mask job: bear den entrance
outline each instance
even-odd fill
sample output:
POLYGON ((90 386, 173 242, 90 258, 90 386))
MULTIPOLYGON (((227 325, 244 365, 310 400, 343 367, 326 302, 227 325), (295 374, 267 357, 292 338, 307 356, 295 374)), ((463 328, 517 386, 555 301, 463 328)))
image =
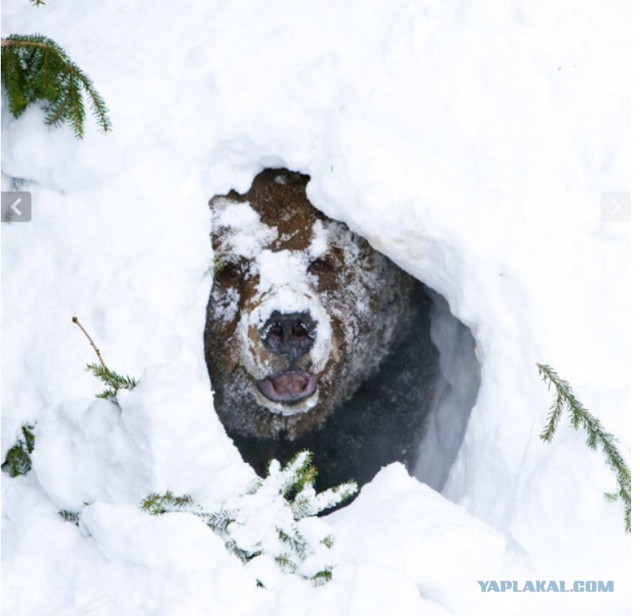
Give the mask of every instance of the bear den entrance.
POLYGON ((354 478, 361 487, 385 465, 399 460, 415 477, 440 492, 458 453, 479 388, 479 371, 472 332, 453 316, 445 299, 405 273, 341 223, 329 219, 310 204, 305 193, 309 177, 283 169, 262 171, 246 194, 231 193, 212 198, 214 274, 205 330, 205 353, 215 397, 215 410, 245 460, 262 476, 273 457, 284 464, 303 448, 312 451, 318 474, 316 486, 319 491, 354 478), (357 304, 368 318, 351 320, 357 304), (282 276, 283 267, 292 267, 290 275, 282 276), (336 302, 346 302, 343 311, 336 307, 336 302))

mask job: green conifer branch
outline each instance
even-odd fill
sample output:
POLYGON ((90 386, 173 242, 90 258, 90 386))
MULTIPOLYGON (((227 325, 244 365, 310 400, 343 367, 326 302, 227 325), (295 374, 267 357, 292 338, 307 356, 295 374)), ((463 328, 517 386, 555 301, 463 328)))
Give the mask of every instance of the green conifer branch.
POLYGON ((145 498, 142 502, 140 506, 142 510, 152 515, 157 516, 169 512, 182 511, 193 505, 193 500, 189 495, 175 496, 171 491, 167 491, 164 495, 153 493, 145 498))
MULTIPOLYGON (((199 517, 209 528, 223 539, 226 549, 245 563, 262 554, 269 554, 285 573, 298 573, 301 563, 318 550, 318 545, 327 550, 333 546, 334 538, 330 535, 320 539, 305 536, 302 528, 297 524, 301 518, 314 515, 331 507, 352 495, 357 488, 354 482, 349 482, 316 495, 313 486, 317 470, 311 465, 311 453, 307 450, 299 452, 282 470, 278 461, 272 461, 266 478, 257 480, 239 497, 233 501, 237 507, 225 507, 213 512, 207 512, 188 495, 178 496, 169 491, 162 495, 154 493, 145 498, 140 505, 142 510, 154 515, 160 515, 169 512, 183 511, 199 517), (261 509, 256 508, 255 502, 263 504, 265 498, 273 499, 275 493, 282 507, 282 515, 268 533, 275 533, 276 541, 267 537, 260 538, 248 543, 243 531, 252 516, 260 515, 261 509), (275 543, 278 547, 277 552, 272 551, 272 547, 275 543)), ((326 566, 315 573, 301 575, 317 586, 332 578, 332 566, 326 566)))
POLYGON ((564 409, 568 409, 571 425, 577 431, 581 426, 587 433, 587 446, 595 450, 599 445, 605 456, 607 465, 614 471, 618 485, 618 490, 614 493, 606 493, 605 497, 610 501, 621 500, 624 506, 625 532, 631 533, 631 475, 630 470, 616 446, 617 439, 604 429, 600 421, 587 410, 575 396, 568 382, 560 378, 553 368, 548 365, 538 363, 537 368, 544 381, 550 389, 552 385, 555 389, 555 397, 547 419, 547 424, 539 437, 545 442, 550 442, 556 432, 559 420, 564 409))
POLYGON ((68 510, 58 510, 58 515, 66 521, 75 524, 77 527, 79 524, 80 516, 81 514, 77 512, 73 512, 68 510))
POLYGON ((324 584, 332 579, 332 568, 330 567, 315 574, 311 579, 314 586, 319 586, 324 584))
POLYGON ((297 572, 298 567, 296 563, 286 554, 283 553, 276 556, 274 560, 275 560, 283 571, 287 573, 293 574, 297 572))
POLYGON ((287 532, 281 528, 276 529, 280 541, 292 549, 300 558, 304 559, 308 554, 308 544, 299 531, 295 527, 289 532, 287 532))
POLYGON ((317 470, 313 465, 313 453, 307 450, 302 450, 294 455, 294 456, 285 466, 280 472, 285 479, 283 495, 285 499, 291 503, 294 502, 296 497, 303 489, 307 485, 313 486, 317 476, 317 470))
POLYGON ((95 396, 98 398, 115 401, 117 394, 120 389, 133 390, 137 383, 137 381, 128 375, 124 376, 114 372, 107 367, 94 363, 88 363, 85 369, 90 372, 104 383, 108 387, 100 393, 95 396))
POLYGON ((238 514, 238 510, 223 509, 219 511, 211 513, 206 513, 196 514, 202 518, 212 531, 219 533, 226 533, 228 529, 229 524, 237 518, 238 514))
POLYGON ((133 378, 129 376, 122 376, 108 368, 98 348, 92 338, 80 322, 78 318, 74 316, 71 321, 77 325, 88 340, 98 358, 100 364, 90 363, 86 365, 86 370, 90 372, 104 383, 108 387, 95 397, 105 399, 115 402, 117 394, 120 389, 132 390, 137 385, 137 381, 133 378))
POLYGON ((35 437, 33 433, 35 426, 32 424, 27 423, 22 425, 21 429, 24 440, 25 446, 28 454, 33 453, 35 445, 35 437))
POLYGON ((32 469, 31 455, 33 452, 35 444, 35 438, 33 432, 35 427, 34 424, 26 423, 21 426, 21 436, 18 437, 15 444, 9 449, 2 465, 2 470, 7 472, 12 477, 16 477, 21 475, 25 475, 32 469))
POLYGON ((66 122, 70 124, 77 138, 82 138, 84 134, 85 109, 84 102, 86 96, 97 124, 104 133, 108 132, 112 127, 105 102, 94 86, 90 78, 79 68, 56 42, 40 34, 28 35, 17 35, 13 34, 2 40, 2 78, 7 93, 9 110, 15 118, 23 114, 29 105, 38 102, 43 102, 45 111, 45 124, 55 126, 66 122))

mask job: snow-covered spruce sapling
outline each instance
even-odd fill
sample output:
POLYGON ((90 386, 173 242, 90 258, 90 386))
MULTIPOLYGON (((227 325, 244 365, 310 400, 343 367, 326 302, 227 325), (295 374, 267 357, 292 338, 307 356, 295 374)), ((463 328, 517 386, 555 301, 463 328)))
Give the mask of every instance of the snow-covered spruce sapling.
MULTIPOLYGON (((79 68, 56 42, 40 34, 24 35, 13 34, 2 39, 1 64, 2 82, 6 91, 9 110, 14 117, 19 118, 30 105, 39 102, 44 103, 46 125, 57 126, 66 122, 70 124, 77 139, 84 136, 85 107, 86 96, 97 124, 104 133, 111 129, 111 123, 104 100, 95 88, 90 78, 79 68)), ((34 4, 43 4, 35 0, 34 4)))
POLYGON ((32 466, 30 454, 34 452, 35 438, 33 432, 35 425, 28 423, 22 425, 21 429, 21 433, 16 442, 8 451, 1 469, 7 473, 12 477, 16 477, 20 475, 25 475, 30 471, 32 466))
POLYGON ((130 376, 122 376, 107 367, 98 348, 89 334, 79 321, 77 317, 73 316, 71 321, 77 325, 86 337, 98 357, 99 363, 91 363, 87 364, 86 369, 99 379, 106 385, 106 389, 100 393, 96 395, 96 397, 109 400, 116 402, 116 397, 119 390, 122 389, 132 390, 138 382, 130 376))
POLYGON ((599 444, 605 455, 607 464, 615 473, 619 489, 613 493, 606 493, 605 497, 611 501, 621 500, 624 506, 625 532, 631 533, 631 475, 630 470, 616 446, 617 439, 610 433, 605 430, 599 420, 590 413, 575 396, 568 382, 560 378, 553 368, 544 364, 537 364, 538 371, 549 388, 553 385, 556 392, 555 400, 550 409, 547 424, 539 437, 545 442, 550 442, 556 432, 563 409, 568 409, 571 424, 576 431, 581 427, 587 432, 587 445, 592 449, 596 449, 599 444))
MULTIPOLYGON (((170 492, 149 495, 141 504, 141 509, 155 516, 170 512, 187 512, 198 517, 223 539, 228 550, 245 563, 261 557, 269 559, 281 572, 298 575, 317 586, 331 580, 333 566, 329 557, 333 539, 325 522, 315 517, 318 513, 339 505, 358 491, 355 482, 348 482, 317 494, 313 486, 317 472, 312 463, 312 454, 305 450, 298 453, 283 469, 275 459, 270 464, 267 477, 256 481, 242 494, 225 502, 216 512, 206 512, 188 496, 176 496, 170 492)), ((262 579, 257 579, 258 586, 266 585, 262 579)))

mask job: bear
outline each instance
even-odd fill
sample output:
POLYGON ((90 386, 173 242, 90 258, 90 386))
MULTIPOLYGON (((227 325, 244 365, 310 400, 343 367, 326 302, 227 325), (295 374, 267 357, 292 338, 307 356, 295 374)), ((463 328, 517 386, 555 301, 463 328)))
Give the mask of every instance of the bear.
POLYGON ((316 487, 320 490, 351 479, 361 485, 371 480, 382 466, 400 460, 410 471, 415 463, 433 396, 438 369, 438 352, 429 335, 430 300, 424 286, 340 222, 327 217, 310 203, 305 190, 311 177, 285 169, 265 169, 256 176, 249 191, 241 195, 235 191, 211 198, 212 225, 211 238, 214 256, 213 281, 207 309, 204 341, 206 362, 214 395, 214 409, 245 461, 263 476, 272 458, 285 463, 301 449, 311 450, 318 473, 316 487))

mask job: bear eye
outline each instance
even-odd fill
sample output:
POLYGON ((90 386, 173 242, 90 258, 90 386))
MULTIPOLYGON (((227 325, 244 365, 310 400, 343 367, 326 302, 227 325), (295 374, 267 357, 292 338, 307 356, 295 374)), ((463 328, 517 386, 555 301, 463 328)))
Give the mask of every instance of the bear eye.
POLYGON ((315 274, 320 274, 330 272, 334 270, 334 266, 331 260, 327 258, 316 258, 309 264, 308 269, 309 272, 315 274))
POLYGON ((231 262, 227 262, 217 273, 216 277, 221 283, 234 284, 240 282, 243 278, 244 274, 243 270, 239 264, 231 262))

